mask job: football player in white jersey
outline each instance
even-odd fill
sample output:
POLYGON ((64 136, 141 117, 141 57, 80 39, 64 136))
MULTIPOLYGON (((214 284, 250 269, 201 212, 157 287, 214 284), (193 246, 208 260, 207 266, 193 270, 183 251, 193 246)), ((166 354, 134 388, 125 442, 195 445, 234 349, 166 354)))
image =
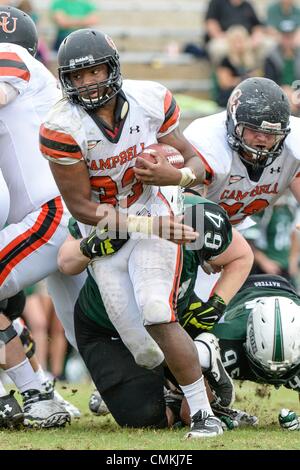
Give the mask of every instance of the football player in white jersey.
MULTIPOLYGON (((43 65, 34 58, 38 39, 35 25, 27 14, 13 7, 2 6, 0 12, 0 168, 9 192, 9 211, 7 215, 7 226, 0 231, 0 302, 12 297, 26 286, 33 284, 51 274, 56 281, 56 292, 60 294, 60 289, 67 290, 66 283, 62 283, 62 274, 58 272, 56 258, 58 249, 66 237, 68 216, 47 163, 41 156, 38 143, 40 123, 49 109, 60 97, 55 78, 43 65)), ((23 393, 25 418, 26 423, 45 427, 65 424, 69 419, 69 414, 48 395, 41 393, 42 387, 24 353, 23 349, 10 320, 0 312, 0 344, 5 345, 6 361, 3 367, 19 389, 23 393)), ((72 342, 72 310, 81 285, 76 278, 66 278, 72 290, 68 291, 69 297, 54 296, 57 312, 61 318, 72 342)))
POLYGON ((0 230, 3 228, 7 220, 8 214, 9 212, 10 200, 8 188, 3 176, 0 168, 0 199, 1 203, 0 210, 0 230))
MULTIPOLYGON (((228 102, 227 111, 193 121, 183 133, 195 148, 206 167, 208 183, 206 197, 222 206, 228 213, 231 223, 241 230, 248 227, 251 222, 249 216, 268 207, 275 202, 288 187, 300 203, 300 118, 290 116, 289 100, 283 90, 272 80, 254 77, 244 80, 234 89, 228 102)), ((203 290, 204 283, 208 285, 206 296, 209 294, 218 275, 214 275, 212 282, 203 272, 199 271, 196 287, 196 292, 202 299, 206 300, 203 290)))
POLYGON ((130 238, 116 254, 91 261, 94 274, 110 319, 139 364, 154 366, 162 362, 164 355, 168 365, 187 397, 192 417, 192 428, 188 437, 214 436, 222 433, 221 422, 206 411, 208 403, 200 366, 193 343, 176 321, 176 300, 181 267, 181 246, 171 241, 177 240, 181 243, 195 240, 198 234, 190 227, 180 223, 181 219, 170 213, 172 200, 168 201, 160 191, 159 186, 179 185, 183 187, 203 182, 205 176, 202 162, 178 129, 179 109, 171 93, 163 86, 155 82, 126 80, 122 83, 118 53, 112 39, 98 30, 86 29, 73 32, 63 41, 58 52, 59 76, 66 98, 55 105, 41 128, 40 135, 41 151, 50 162, 50 166, 61 193, 71 213, 78 221, 87 226, 107 225, 109 230, 116 221, 116 231, 130 238), (135 158, 146 146, 158 142, 175 146, 185 158, 185 167, 181 170, 174 168, 160 154, 156 155, 157 163, 145 162, 145 169, 135 169, 135 158), (167 239, 150 236, 158 234, 162 223, 167 221, 170 229, 167 239), (144 323, 154 340, 139 326, 144 323), (181 231, 182 238, 178 237, 177 231, 181 231), (194 366, 186 368, 187 363, 194 366))

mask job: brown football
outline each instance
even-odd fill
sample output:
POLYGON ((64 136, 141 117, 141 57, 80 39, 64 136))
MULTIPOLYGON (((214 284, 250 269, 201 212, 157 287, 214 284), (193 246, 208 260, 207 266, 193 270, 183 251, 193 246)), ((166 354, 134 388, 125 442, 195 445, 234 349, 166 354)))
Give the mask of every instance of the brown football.
POLYGON ((156 163, 155 154, 159 154, 161 156, 166 158, 170 164, 176 168, 180 169, 184 167, 184 159, 180 152, 175 148, 166 144, 159 143, 155 144, 152 144, 145 148, 141 153, 137 155, 135 166, 138 168, 144 168, 143 160, 146 160, 152 163, 156 163))

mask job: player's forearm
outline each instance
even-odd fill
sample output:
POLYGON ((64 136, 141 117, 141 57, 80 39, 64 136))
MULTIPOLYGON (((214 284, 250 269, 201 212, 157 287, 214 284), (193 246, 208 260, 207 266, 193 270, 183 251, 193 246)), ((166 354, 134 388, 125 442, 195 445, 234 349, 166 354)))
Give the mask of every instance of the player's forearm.
POLYGON ((215 287, 214 292, 222 298, 227 305, 246 280, 249 274, 251 267, 248 260, 243 257, 235 260, 230 263, 223 268, 221 275, 215 287))
POLYGON ((81 223, 94 226, 99 226, 99 228, 107 228, 113 231, 127 231, 127 216, 120 213, 111 205, 107 204, 99 204, 88 199, 84 198, 78 198, 76 197, 65 200, 68 208, 74 218, 81 223))
POLYGON ((191 157, 184 163, 186 167, 190 168, 196 177, 195 181, 189 186, 191 187, 200 184, 201 184, 205 181, 206 177, 206 172, 203 164, 199 157, 200 156, 195 155, 191 157))
POLYGON ((59 270, 63 273, 67 275, 75 275, 80 273, 85 270, 90 261, 90 259, 83 255, 80 250, 80 240, 73 240, 69 241, 66 241, 61 247, 58 253, 58 264, 59 270))

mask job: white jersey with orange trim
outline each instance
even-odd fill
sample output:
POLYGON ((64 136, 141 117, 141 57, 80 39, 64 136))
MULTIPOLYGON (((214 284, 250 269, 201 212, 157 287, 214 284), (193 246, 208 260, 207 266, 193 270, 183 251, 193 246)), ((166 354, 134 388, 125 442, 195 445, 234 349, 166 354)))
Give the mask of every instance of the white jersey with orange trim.
POLYGON ((247 217, 267 207, 275 202, 291 183, 295 177, 300 177, 300 118, 291 117, 290 122, 291 131, 284 143, 280 156, 275 159, 271 165, 265 168, 257 182, 250 180, 247 170, 236 152, 231 149, 227 143, 226 120, 226 111, 211 116, 195 120, 185 129, 184 134, 198 152, 206 167, 207 172, 211 179, 206 197, 222 206, 227 212, 232 224, 239 224, 247 217))
POLYGON ((0 300, 11 297, 24 288, 48 276, 49 293, 53 299, 56 311, 65 329, 66 335, 73 346, 76 347, 73 319, 73 308, 77 297, 85 278, 85 273, 75 276, 66 276, 58 271, 57 258, 58 251, 68 234, 68 213, 63 205, 47 161, 43 158, 39 149, 39 127, 49 110, 61 97, 55 79, 49 71, 23 48, 17 45, 0 43, 0 82, 8 83, 18 91, 16 98, 4 106, 0 107, 0 175, 0 214, 1 224, 7 221, 8 225, 0 230, 0 300), (1 199, 4 193, 5 200, 1 199))
MULTIPOLYGON (((40 131, 40 148, 46 158, 59 164, 70 165, 83 160, 88 168, 94 201, 101 203, 108 203, 120 208, 128 207, 130 212, 156 215, 167 214, 170 209, 165 197, 160 193, 159 188, 143 184, 136 180, 133 169, 136 156, 147 146, 173 131, 179 124, 179 109, 171 93, 163 86, 154 82, 125 80, 116 102, 116 112, 120 117, 114 130, 109 130, 93 113, 89 113, 79 106, 74 105, 65 99, 59 102, 50 113, 40 131)), ((91 267, 109 317, 138 363, 148 367, 159 364, 163 358, 162 353, 142 324, 170 323, 176 320, 175 308, 181 268, 181 249, 179 245, 162 239, 131 238, 113 257, 96 258, 92 261, 91 267)))
POLYGON ((179 120, 179 109, 171 93, 160 83, 145 81, 124 80, 122 90, 125 106, 129 106, 128 112, 125 119, 121 120, 119 126, 113 131, 103 131, 91 117, 82 107, 71 104, 68 100, 64 99, 57 103, 49 114, 40 132, 40 148, 46 158, 59 164, 68 165, 84 160, 88 168, 94 202, 107 203, 117 206, 123 205, 129 208, 130 212, 139 213, 139 209, 155 197, 159 188, 143 184, 135 179, 133 170, 136 156, 147 146, 156 142, 158 138, 168 134, 178 126, 179 120))
POLYGON ((7 220, 8 214, 9 213, 10 201, 9 192, 5 181, 2 174, 1 169, 0 170, 0 230, 3 228, 7 220))
POLYGON ((16 223, 48 201, 56 197, 59 193, 51 172, 47 163, 41 156, 39 148, 39 128, 42 121, 51 107, 61 98, 61 93, 58 89, 56 79, 40 62, 33 58, 25 48, 14 44, 0 43, 0 82, 6 82, 13 86, 18 92, 18 96, 6 106, 0 107, 0 167, 10 193, 10 209, 8 217, 8 223, 16 223))

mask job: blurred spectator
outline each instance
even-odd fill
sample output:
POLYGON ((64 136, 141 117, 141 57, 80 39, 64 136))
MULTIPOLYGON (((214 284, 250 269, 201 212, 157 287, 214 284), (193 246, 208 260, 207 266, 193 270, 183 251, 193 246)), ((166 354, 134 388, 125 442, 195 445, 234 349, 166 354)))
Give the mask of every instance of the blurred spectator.
POLYGON ((252 217, 258 223, 244 232, 245 237, 252 247, 254 254, 254 263, 251 274, 273 274, 280 275, 293 282, 298 272, 299 244, 299 240, 296 231, 296 200, 288 193, 279 198, 277 202, 272 206, 268 207, 265 211, 252 217))
POLYGON ((216 84, 215 99, 218 105, 225 108, 230 95, 233 89, 243 80, 251 76, 257 76, 263 71, 257 67, 257 60, 251 45, 249 34, 245 27, 236 25, 229 28, 226 35, 226 39, 228 47, 228 54, 221 60, 220 64, 216 66, 215 79, 216 84))
POLYGON ((89 0, 53 0, 50 9, 51 16, 56 26, 56 36, 54 44, 54 50, 58 50, 61 43, 65 38, 69 34, 76 29, 85 28, 96 26, 99 22, 99 17, 96 6, 89 0))
POLYGON ((212 61, 216 63, 226 54, 226 44, 224 44, 225 32, 233 25, 243 25, 251 36, 252 44, 255 48, 262 40, 263 30, 262 25, 252 5, 247 0, 210 0, 205 21, 206 32, 205 41, 207 44, 209 55, 212 61))
POLYGON ((296 45, 295 36, 297 28, 297 24, 291 20, 283 20, 278 27, 280 32, 278 45, 275 47, 265 59, 264 72, 265 77, 273 80, 281 86, 287 94, 289 98, 291 106, 292 114, 297 115, 299 114, 300 104, 297 104, 293 98, 294 89, 292 85, 296 80, 300 78, 300 48, 296 45))
POLYGON ((39 362, 44 370, 48 370, 54 377, 61 378, 63 374, 67 344, 65 337, 63 328, 55 313, 52 301, 47 292, 44 283, 41 282, 36 285, 26 290, 27 298, 25 308, 23 315, 31 331, 36 344, 36 354, 39 362))
POLYGON ((281 0, 275 2, 270 5, 267 11, 267 19, 266 24, 268 28, 268 32, 272 34, 276 38, 278 37, 278 33, 280 30, 280 24, 285 20, 291 21, 296 24, 297 29, 295 38, 298 45, 300 45, 300 8, 295 5, 295 0, 281 0))

